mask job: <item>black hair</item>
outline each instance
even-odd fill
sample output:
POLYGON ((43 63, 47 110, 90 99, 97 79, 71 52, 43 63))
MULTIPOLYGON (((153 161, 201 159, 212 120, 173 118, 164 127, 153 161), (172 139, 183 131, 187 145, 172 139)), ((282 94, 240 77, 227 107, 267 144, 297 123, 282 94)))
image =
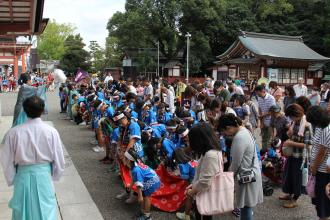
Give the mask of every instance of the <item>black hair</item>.
POLYGON ((297 98, 295 102, 303 108, 305 113, 307 112, 308 108, 312 106, 310 101, 307 97, 303 96, 301 96, 297 98))
POLYGON ((160 138, 154 137, 148 140, 150 141, 147 142, 147 146, 145 150, 146 158, 147 156, 147 161, 153 163, 157 162, 158 156, 157 151, 158 153, 157 144, 163 140, 160 138))
POLYGON ((295 97, 296 95, 295 91, 294 90, 293 86, 289 85, 291 86, 286 86, 285 89, 286 91, 285 90, 286 95, 290 97, 295 97), (286 93, 287 90, 289 92, 287 93, 286 93))
POLYGON ((78 94, 74 94, 70 97, 73 99, 78 96, 76 95, 78 94))
POLYGON ((256 93, 258 91, 264 91, 265 89, 265 87, 261 85, 257 85, 255 88, 256 93))
POLYGON ((229 113, 229 114, 222 115, 219 119, 219 124, 217 129, 220 133, 222 130, 226 130, 228 126, 238 127, 242 125, 242 120, 234 115, 234 114, 229 113))
POLYGON ((213 110, 216 108, 221 108, 221 101, 218 99, 216 98, 212 100, 210 104, 210 109, 213 110))
POLYGON ((134 93, 128 92, 130 93, 127 93, 125 98, 127 101, 130 100, 134 99, 135 101, 136 95, 134 93))
POLYGON ((127 151, 133 158, 135 161, 133 162, 139 162, 140 159, 137 153, 134 149, 135 148, 129 148, 127 151))
POLYGON ((235 99, 239 104, 241 107, 245 102, 245 96, 243 95, 237 95, 235 98, 235 99))
POLYGON ((177 134, 181 134, 185 132, 187 129, 187 127, 186 126, 182 126, 182 125, 178 127, 176 131, 177 134))
POLYGON ((304 113, 304 108, 299 105, 294 103, 294 104, 289 105, 285 110, 285 115, 289 117, 303 117, 304 113))
POLYGON ((62 92, 63 91, 63 87, 61 87, 63 86, 59 87, 59 91, 62 92))
POLYGON ((325 128, 329 125, 330 121, 330 117, 326 110, 319 106, 313 106, 309 108, 306 115, 306 120, 312 124, 313 126, 314 127, 325 128))
POLYGON ((97 100, 94 101, 94 102, 93 106, 96 110, 102 102, 102 101, 97 99, 97 100))
POLYGON ((23 84, 26 84, 30 79, 31 81, 31 76, 29 74, 25 73, 23 74, 21 74, 20 79, 23 84))
POLYGON ((40 97, 36 96, 32 96, 24 100, 23 104, 23 108, 28 117, 33 119, 36 118, 40 117, 43 112, 45 107, 45 103, 40 97))
POLYGON ((166 122, 166 126, 175 126, 179 123, 176 122, 178 121, 174 119, 170 119, 170 120, 166 122))
POLYGON ((189 144, 192 149, 198 156, 205 155, 205 153, 212 149, 219 150, 219 146, 220 146, 219 140, 210 124, 206 123, 201 123, 192 127, 188 135, 189 137, 189 144))

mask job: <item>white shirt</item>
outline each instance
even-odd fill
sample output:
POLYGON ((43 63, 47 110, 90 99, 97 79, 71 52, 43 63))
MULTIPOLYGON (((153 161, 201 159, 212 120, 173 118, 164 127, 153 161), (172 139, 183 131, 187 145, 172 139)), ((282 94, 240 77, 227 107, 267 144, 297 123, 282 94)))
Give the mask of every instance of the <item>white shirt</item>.
POLYGON ((244 95, 244 92, 241 86, 236 86, 235 89, 235 93, 240 95, 244 95))
POLYGON ((64 159, 62 144, 60 137, 56 129, 43 122, 40 118, 28 120, 26 123, 11 128, 6 134, 1 144, 0 160, 8 186, 12 186, 16 172, 16 165, 28 165, 44 163, 52 163, 52 180, 59 180, 64 171, 65 160, 64 159))
POLYGON ((104 83, 106 84, 109 83, 107 82, 111 80, 112 81, 113 81, 113 77, 111 75, 109 76, 110 75, 106 76, 106 79, 105 77, 104 83))
POLYGON ((166 90, 168 91, 165 101, 165 103, 169 105, 169 109, 172 114, 175 112, 174 98, 175 98, 173 93, 170 89, 166 90))
POLYGON ((297 85, 293 85, 295 86, 293 87, 296 94, 296 97, 305 96, 307 96, 307 87, 304 85, 300 86, 298 83, 297 85))
POLYGON ((152 100, 153 96, 153 88, 151 84, 150 84, 144 88, 144 94, 145 96, 150 95, 150 100, 152 100))
POLYGON ((128 92, 131 93, 135 93, 133 94, 137 95, 137 91, 135 87, 133 85, 129 85, 128 88, 128 92))

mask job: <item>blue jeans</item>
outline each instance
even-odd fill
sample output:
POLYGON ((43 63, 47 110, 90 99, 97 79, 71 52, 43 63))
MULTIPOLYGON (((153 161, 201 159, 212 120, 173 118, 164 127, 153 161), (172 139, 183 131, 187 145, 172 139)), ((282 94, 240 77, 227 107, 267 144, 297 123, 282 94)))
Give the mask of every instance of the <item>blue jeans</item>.
POLYGON ((245 207, 240 209, 241 211, 240 216, 240 220, 253 220, 252 209, 253 208, 249 207, 245 206, 245 207))

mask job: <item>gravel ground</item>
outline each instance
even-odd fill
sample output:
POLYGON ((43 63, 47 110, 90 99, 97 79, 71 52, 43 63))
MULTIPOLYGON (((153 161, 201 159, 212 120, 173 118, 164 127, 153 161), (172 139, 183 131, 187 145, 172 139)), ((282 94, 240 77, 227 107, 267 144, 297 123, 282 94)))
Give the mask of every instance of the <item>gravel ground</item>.
MULTIPOLYGON (((109 167, 98 162, 104 155, 92 152, 92 145, 89 144, 89 139, 93 136, 93 132, 84 126, 79 126, 75 125, 69 121, 61 119, 64 116, 59 113, 59 101, 55 92, 50 92, 48 96, 49 114, 43 119, 53 121, 61 136, 62 140, 66 147, 84 183, 105 220, 119 220, 130 219, 137 212, 138 208, 137 204, 133 205, 126 205, 122 202, 115 199, 115 196, 123 190, 121 182, 117 175, 109 171, 109 167)), ((317 219, 315 210, 307 196, 302 196, 299 202, 298 208, 288 210, 281 207, 281 202, 277 199, 281 191, 278 187, 272 197, 264 197, 264 202, 254 209, 254 216, 256 220, 262 220, 267 219, 271 220, 284 219, 296 220, 301 219, 308 220, 317 219)), ((13 115, 14 106, 16 101, 17 93, 1 93, 0 98, 2 110, 2 115, 7 116, 13 115)), ((160 220, 164 220, 175 219, 175 215, 170 213, 166 213, 155 210, 152 211, 153 219, 160 220)), ((224 216, 220 216, 214 219, 224 219, 222 220, 238 219, 229 214, 224 216)))

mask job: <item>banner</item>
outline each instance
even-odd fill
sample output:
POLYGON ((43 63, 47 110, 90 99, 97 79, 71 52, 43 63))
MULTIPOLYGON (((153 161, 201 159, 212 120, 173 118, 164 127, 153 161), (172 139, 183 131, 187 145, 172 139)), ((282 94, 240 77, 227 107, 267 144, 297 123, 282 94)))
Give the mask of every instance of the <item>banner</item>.
POLYGON ((76 74, 75 81, 77 83, 84 79, 89 77, 89 74, 83 70, 82 69, 78 69, 76 74))

